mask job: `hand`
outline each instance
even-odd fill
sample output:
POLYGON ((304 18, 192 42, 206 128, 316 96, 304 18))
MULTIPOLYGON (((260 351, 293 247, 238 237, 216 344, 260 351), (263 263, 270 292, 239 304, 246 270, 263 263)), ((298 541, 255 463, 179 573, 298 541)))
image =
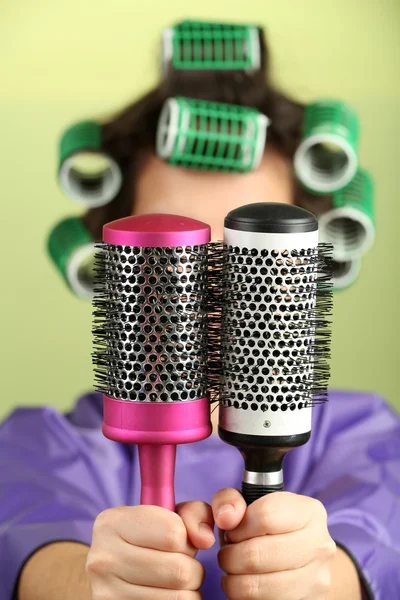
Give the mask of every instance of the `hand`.
POLYGON ((177 507, 178 515, 161 507, 147 506, 121 507, 106 510, 98 516, 93 529, 93 537, 86 564, 86 572, 90 582, 92 600, 116 599, 121 600, 171 600, 179 597, 179 600, 198 600, 202 597, 198 591, 204 578, 203 566, 195 558, 198 549, 209 549, 215 541, 212 530, 213 524, 211 508, 200 502, 182 504, 177 507))
POLYGON ((219 565, 225 573, 222 582, 222 587, 229 600, 324 600, 328 598, 331 586, 331 569, 336 550, 336 546, 327 529, 327 516, 324 506, 318 501, 308 497, 286 492, 273 493, 259 499, 247 507, 243 498, 236 489, 224 489, 213 497, 212 508, 215 521, 220 530, 227 532, 224 537, 228 543, 221 548, 218 557, 219 565))

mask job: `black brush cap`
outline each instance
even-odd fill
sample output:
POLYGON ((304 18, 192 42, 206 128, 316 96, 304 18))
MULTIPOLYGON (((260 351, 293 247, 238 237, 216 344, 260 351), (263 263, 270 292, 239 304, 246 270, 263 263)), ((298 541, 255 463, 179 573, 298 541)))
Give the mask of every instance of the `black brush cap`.
POLYGON ((224 221, 225 228, 242 231, 270 233, 299 233, 315 231, 318 229, 318 224, 317 219, 312 213, 300 207, 288 204, 278 203, 264 202, 262 203, 254 203, 240 207, 229 212, 224 221))

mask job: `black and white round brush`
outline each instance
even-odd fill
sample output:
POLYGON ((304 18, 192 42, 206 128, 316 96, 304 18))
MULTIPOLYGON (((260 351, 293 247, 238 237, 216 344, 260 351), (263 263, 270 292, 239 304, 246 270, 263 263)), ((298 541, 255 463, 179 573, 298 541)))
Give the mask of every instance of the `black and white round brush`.
POLYGON ((267 493, 283 489, 282 461, 288 450, 306 443, 311 436, 311 418, 313 405, 326 401, 329 374, 330 322, 332 294, 330 246, 318 244, 318 223, 314 215, 296 206, 273 203, 257 203, 238 208, 230 212, 225 219, 222 294, 222 320, 219 352, 221 368, 220 388, 219 436, 226 442, 237 447, 243 456, 245 464, 242 489, 245 500, 249 503, 267 493))

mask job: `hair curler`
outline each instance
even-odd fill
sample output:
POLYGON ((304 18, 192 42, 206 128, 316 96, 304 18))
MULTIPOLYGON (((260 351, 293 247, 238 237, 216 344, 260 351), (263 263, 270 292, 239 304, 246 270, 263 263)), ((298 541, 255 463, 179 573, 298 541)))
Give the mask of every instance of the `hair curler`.
POLYGON ((93 297, 94 279, 94 263, 96 251, 95 243, 92 237, 80 219, 76 217, 69 217, 56 224, 51 230, 47 240, 47 250, 50 257, 56 268, 61 275, 71 291, 76 295, 81 298, 87 299, 93 297))
POLYGON ((237 447, 243 456, 245 465, 242 488, 245 499, 249 503, 267 493, 283 489, 282 461, 288 451, 307 442, 310 436, 312 407, 326 400, 329 374, 329 350, 330 332, 328 319, 332 302, 330 246, 318 245, 318 227, 316 218, 309 212, 296 206, 272 203, 257 203, 232 210, 225 219, 222 297, 223 296, 220 353, 222 367, 220 385, 219 434, 222 440, 237 447))
POLYGON ((341 261, 333 260, 332 264, 333 272, 333 289, 336 291, 343 290, 349 287, 356 282, 360 274, 362 263, 360 256, 346 261, 341 261))
POLYGON ((98 285, 94 300, 94 362, 98 389, 104 393, 104 411, 103 434, 110 439, 121 442, 138 444, 142 486, 140 503, 157 505, 174 510, 174 475, 176 444, 199 441, 209 436, 211 431, 207 376, 207 298, 209 226, 193 219, 172 215, 155 214, 123 218, 104 226, 102 251, 98 260, 98 285))
POLYGON ((234 105, 177 97, 170 98, 165 102, 161 112, 158 125, 156 146, 158 155, 170 164, 202 170, 237 172, 248 172, 258 167, 263 155, 269 119, 255 109, 234 105))
POLYGON ((259 27, 234 24, 205 22, 188 20, 179 23, 172 28, 164 29, 162 37, 162 61, 164 74, 170 65, 177 70, 239 70, 254 71, 259 69, 261 65, 261 55, 260 32, 259 27))
POLYGON ((305 111, 303 138, 294 156, 294 167, 296 175, 299 181, 306 189, 315 194, 329 194, 344 188, 353 178, 357 170, 358 162, 358 145, 359 125, 357 116, 351 107, 342 102, 331 100, 324 100, 307 105, 305 111))
POLYGON ((119 191, 122 183, 122 176, 120 168, 113 158, 102 151, 102 126, 93 121, 84 121, 76 124, 65 131, 60 141, 58 176, 59 184, 65 195, 90 208, 102 206, 108 203, 115 198, 119 191))
POLYGON ((372 247, 375 237, 374 198, 373 182, 367 171, 360 169, 347 187, 334 194, 332 201, 333 208, 319 217, 320 239, 333 245, 333 259, 343 262, 349 262, 362 256, 372 247))

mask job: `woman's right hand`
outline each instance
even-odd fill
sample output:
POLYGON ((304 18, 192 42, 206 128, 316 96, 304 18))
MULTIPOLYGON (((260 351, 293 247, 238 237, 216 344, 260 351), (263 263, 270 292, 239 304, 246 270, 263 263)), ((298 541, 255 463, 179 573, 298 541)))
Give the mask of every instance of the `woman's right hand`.
POLYGON ((94 523, 92 543, 86 562, 86 572, 91 586, 92 600, 199 600, 201 596, 199 589, 205 576, 201 563, 195 559, 198 549, 209 549, 215 541, 213 530, 214 525, 211 508, 203 502, 188 502, 178 506, 177 514, 160 507, 144 505, 132 507, 121 507, 108 509, 100 514, 94 523))

